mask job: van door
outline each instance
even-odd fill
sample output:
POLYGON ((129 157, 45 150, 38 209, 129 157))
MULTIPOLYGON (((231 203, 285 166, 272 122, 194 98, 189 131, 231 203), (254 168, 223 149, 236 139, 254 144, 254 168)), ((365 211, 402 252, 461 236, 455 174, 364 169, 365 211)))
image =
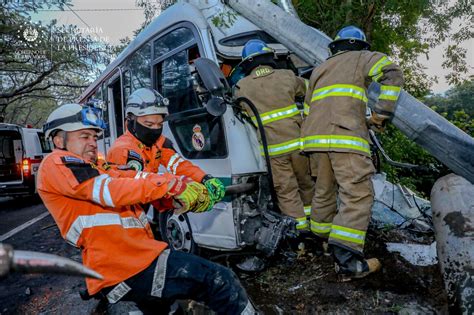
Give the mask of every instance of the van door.
POLYGON ((112 142, 116 139, 123 134, 124 130, 123 121, 124 123, 123 109, 123 105, 121 83, 121 79, 119 75, 109 81, 108 89, 109 109, 109 117, 110 127, 112 142))
POLYGON ((23 180, 22 169, 23 148, 22 144, 21 135, 19 131, 11 130, 0 130, 0 182, 4 183, 7 182, 20 182, 23 180))

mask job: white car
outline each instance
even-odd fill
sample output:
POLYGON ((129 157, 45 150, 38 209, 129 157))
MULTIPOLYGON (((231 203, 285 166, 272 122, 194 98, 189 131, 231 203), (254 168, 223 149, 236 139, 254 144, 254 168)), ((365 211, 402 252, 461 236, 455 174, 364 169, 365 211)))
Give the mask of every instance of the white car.
POLYGON ((51 152, 50 143, 45 140, 44 135, 41 129, 26 128, 18 125, 10 124, 0 123, 0 196, 15 196, 27 194, 36 194, 36 174, 42 160, 47 153, 51 152))

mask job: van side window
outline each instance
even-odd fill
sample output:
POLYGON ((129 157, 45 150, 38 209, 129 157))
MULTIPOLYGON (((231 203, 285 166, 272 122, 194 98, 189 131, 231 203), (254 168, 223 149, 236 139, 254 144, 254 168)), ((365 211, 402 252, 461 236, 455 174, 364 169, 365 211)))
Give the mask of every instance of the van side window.
POLYGON ((102 118, 106 124, 106 127, 104 131, 103 136, 105 138, 110 137, 110 132, 109 115, 108 96, 108 91, 106 83, 103 83, 101 87, 102 91, 102 99, 105 105, 103 109, 103 116, 102 118))
POLYGON ((40 141, 41 148, 43 153, 48 153, 52 152, 51 143, 51 142, 46 140, 43 132, 38 132, 38 137, 40 141))
POLYGON ((130 70, 127 70, 122 73, 123 78, 123 90, 124 104, 124 108, 125 110, 125 105, 129 95, 132 93, 131 79, 131 75, 130 70))
POLYGON ((154 42, 154 53, 153 58, 154 60, 161 57, 167 53, 181 46, 187 46, 187 44, 194 41, 194 37, 193 33, 190 29, 182 27, 175 30, 161 37, 154 42))
POLYGON ((169 99, 169 112, 172 113, 180 112, 186 110, 198 108, 200 105, 193 86, 193 78, 190 69, 190 65, 194 59, 198 58, 199 55, 197 46, 195 46, 177 53, 167 58, 155 66, 157 88, 159 92, 169 99))
POLYGON ((129 68, 131 71, 131 92, 132 92, 140 88, 151 87, 151 70, 150 66, 151 58, 151 43, 144 44, 144 46, 134 53, 129 61, 129 68))

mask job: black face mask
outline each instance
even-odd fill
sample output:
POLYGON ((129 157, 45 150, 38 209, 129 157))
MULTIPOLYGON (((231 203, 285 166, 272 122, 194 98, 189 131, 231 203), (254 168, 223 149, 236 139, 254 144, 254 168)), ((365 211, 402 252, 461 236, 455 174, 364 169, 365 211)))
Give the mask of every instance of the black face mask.
POLYGON ((128 120, 127 126, 129 131, 139 140, 144 144, 149 147, 151 147, 158 139, 161 136, 162 132, 162 128, 156 129, 152 129, 144 126, 139 123, 134 119, 132 120, 128 120))

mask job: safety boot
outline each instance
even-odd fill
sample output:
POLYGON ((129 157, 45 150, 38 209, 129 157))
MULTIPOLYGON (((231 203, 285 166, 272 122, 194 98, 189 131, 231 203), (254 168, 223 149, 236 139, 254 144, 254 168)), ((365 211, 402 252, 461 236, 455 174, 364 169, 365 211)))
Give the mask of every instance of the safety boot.
POLYGON ((378 271, 381 269, 381 265, 380 261, 376 258, 365 259, 359 255, 338 246, 332 246, 332 251, 335 262, 335 270, 337 274, 340 281, 345 282, 350 281, 354 279, 364 278, 370 274, 378 271))

